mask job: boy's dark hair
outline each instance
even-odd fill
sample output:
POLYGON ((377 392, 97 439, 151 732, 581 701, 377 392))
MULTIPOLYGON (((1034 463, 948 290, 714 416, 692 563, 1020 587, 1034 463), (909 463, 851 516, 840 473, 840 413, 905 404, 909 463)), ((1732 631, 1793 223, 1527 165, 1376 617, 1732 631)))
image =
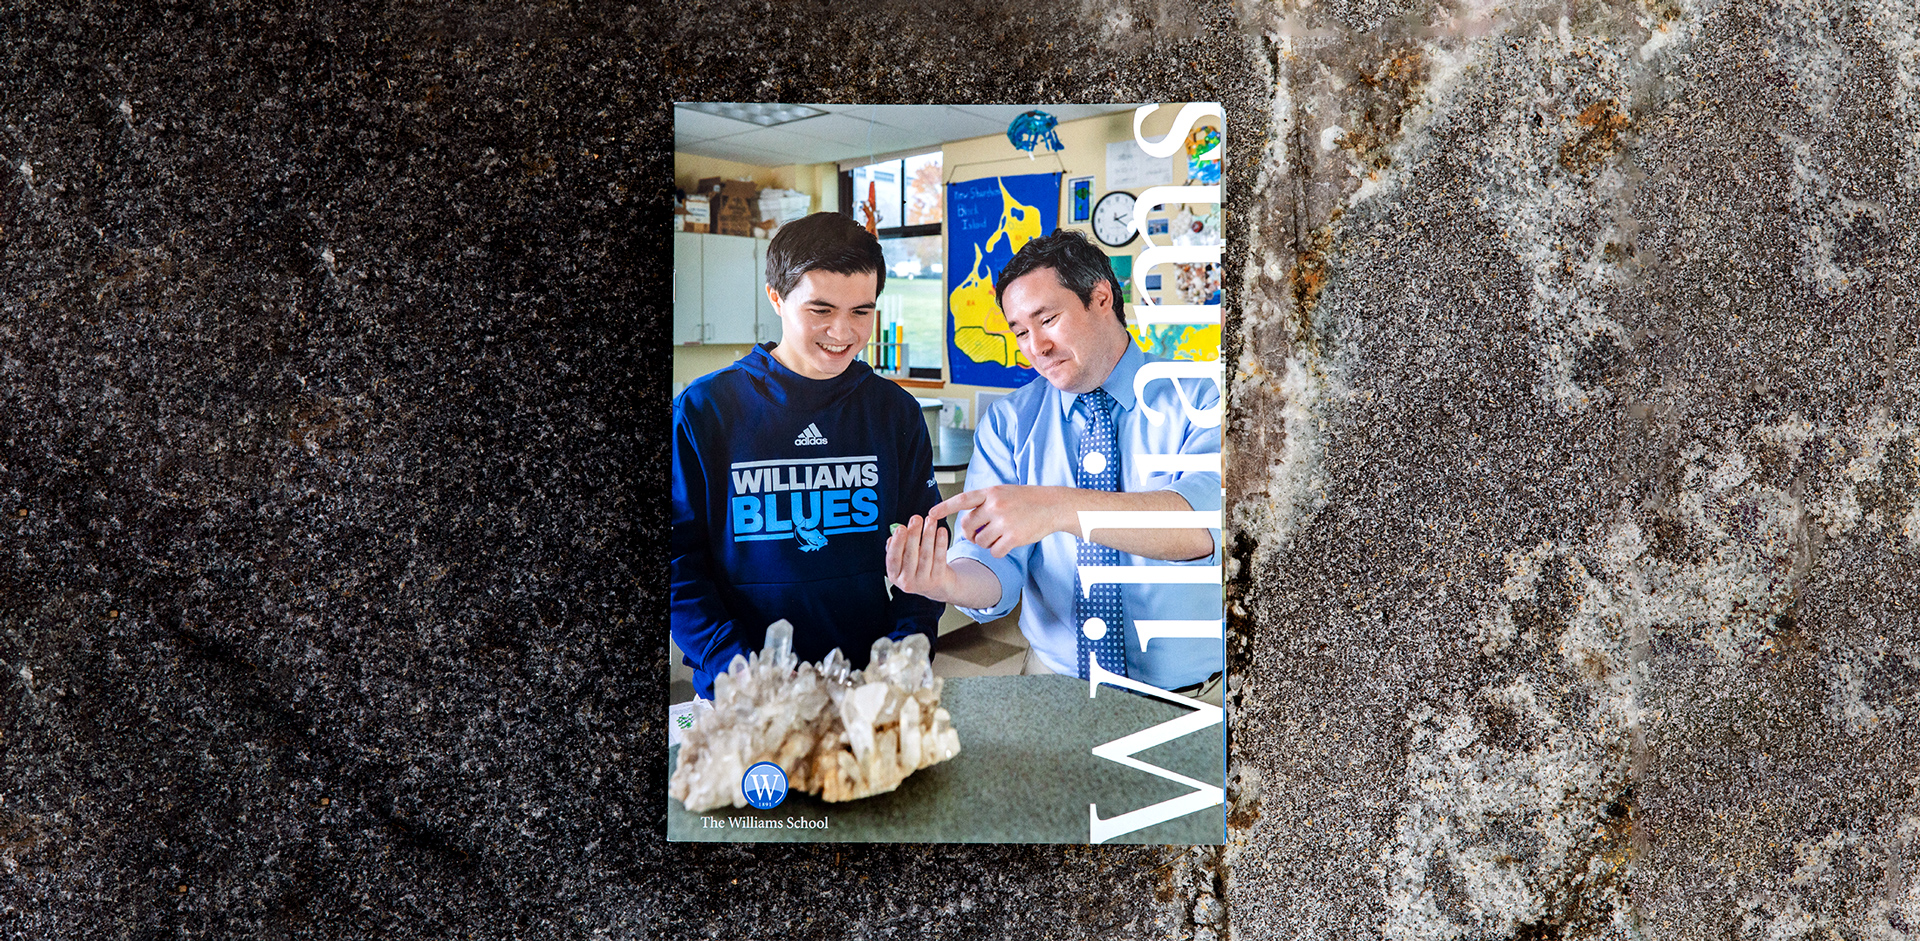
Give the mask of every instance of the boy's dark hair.
POLYGON ((833 212, 818 212, 781 226, 768 245, 765 273, 767 285, 784 299, 808 271, 821 270, 846 275, 873 272, 876 276, 876 296, 884 287, 886 272, 884 255, 876 238, 849 217, 833 212))
POLYGON ((995 278, 996 303, 1000 302, 1006 287, 1016 279, 1037 270, 1052 268, 1061 284, 1073 292, 1084 305, 1091 305, 1092 288, 1103 280, 1109 285, 1114 313, 1123 327, 1126 323, 1120 282, 1113 272, 1108 256, 1078 231, 1057 228, 1051 235, 1031 240, 1014 256, 995 278))

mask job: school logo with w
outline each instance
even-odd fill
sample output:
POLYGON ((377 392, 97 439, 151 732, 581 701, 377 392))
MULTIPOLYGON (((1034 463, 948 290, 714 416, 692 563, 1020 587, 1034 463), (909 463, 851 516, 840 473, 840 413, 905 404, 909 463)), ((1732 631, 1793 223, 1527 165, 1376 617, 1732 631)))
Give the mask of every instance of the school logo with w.
POLYGON ((741 792, 751 806, 763 810, 771 809, 777 806, 784 800, 789 788, 788 776, 777 764, 761 761, 748 768, 741 781, 741 792))

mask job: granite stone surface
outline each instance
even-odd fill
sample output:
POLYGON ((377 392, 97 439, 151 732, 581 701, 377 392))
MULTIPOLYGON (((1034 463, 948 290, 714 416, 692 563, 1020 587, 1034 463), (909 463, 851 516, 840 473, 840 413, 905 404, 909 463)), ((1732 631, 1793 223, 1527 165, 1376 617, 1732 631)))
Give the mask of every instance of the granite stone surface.
POLYGON ((1920 639, 1913 591, 1920 575, 1914 210, 1920 198, 1920 24, 1910 3, 1375 4, 1338 2, 1243 7, 1270 96, 1270 133, 1248 213, 1229 488, 1239 529, 1236 748, 1241 832, 1226 861, 1227 908, 1236 937, 1441 938, 1909 938, 1920 928, 1912 845, 1920 827, 1920 639))
POLYGON ((1920 199, 1920 16, 1903 0, 1473 4, 1370 0, 937 5, 897 3, 107 3, 19 0, 0 11, 0 938, 108 938, 1909 938, 1920 932, 1920 409, 1915 209, 1920 199), (665 844, 667 278, 671 100, 1010 101, 1056 99, 1228 103, 1232 749, 1227 848, 665 844))

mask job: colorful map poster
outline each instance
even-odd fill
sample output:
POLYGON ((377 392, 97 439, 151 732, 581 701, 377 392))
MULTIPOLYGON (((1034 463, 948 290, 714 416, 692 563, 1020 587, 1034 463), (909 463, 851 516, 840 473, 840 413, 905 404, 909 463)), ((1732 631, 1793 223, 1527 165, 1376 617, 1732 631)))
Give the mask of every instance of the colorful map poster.
POLYGON ((1007 388, 1020 387, 1038 376, 1017 345, 996 301, 993 286, 994 277, 1028 241, 1053 231, 1058 224, 1061 183, 1057 173, 986 178, 950 184, 947 191, 948 272, 960 280, 949 296, 949 382, 1007 388))
POLYGON ((1173 360, 1206 361, 1218 359, 1221 337, 1221 327, 1216 325, 1160 324, 1144 328, 1129 322, 1128 330, 1142 350, 1173 360))

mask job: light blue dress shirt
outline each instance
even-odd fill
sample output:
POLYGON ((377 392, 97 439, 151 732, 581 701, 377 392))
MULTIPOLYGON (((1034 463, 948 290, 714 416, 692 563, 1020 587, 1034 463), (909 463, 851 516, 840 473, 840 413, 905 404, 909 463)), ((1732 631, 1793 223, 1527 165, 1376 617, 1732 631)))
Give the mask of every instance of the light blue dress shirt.
MULTIPOLYGON (((1079 395, 1062 392, 1040 377, 994 404, 979 421, 966 481, 968 491, 1003 484, 1075 487, 1072 461, 1084 421, 1072 407, 1079 395)), ((982 610, 955 606, 978 622, 1002 617, 1024 596, 1019 627, 1042 661, 1055 672, 1079 676, 1074 601, 1077 537, 1059 532, 998 558, 957 532, 947 558, 977 560, 995 574, 1002 589, 998 604, 982 610)), ((1221 477, 1217 472, 1145 473, 1131 457, 1137 454, 1219 454, 1220 427, 1204 428, 1191 422, 1172 381, 1150 381, 1141 397, 1167 420, 1155 425, 1144 413, 1134 393, 1134 377, 1143 365, 1164 360, 1145 353, 1132 343, 1102 386, 1114 398, 1123 492, 1175 491, 1196 511, 1217 511, 1222 503, 1221 477)), ((1222 618, 1222 588, 1214 584, 1122 584, 1128 675, 1165 690, 1199 683, 1224 669, 1224 645, 1220 639, 1155 638, 1141 651, 1133 620, 1216 620, 1222 618)), ((1178 379, 1197 408, 1217 407, 1220 392, 1212 380, 1178 379)), ((1121 564, 1220 566, 1219 537, 1212 556, 1188 562, 1164 562, 1122 553, 1121 564)))

